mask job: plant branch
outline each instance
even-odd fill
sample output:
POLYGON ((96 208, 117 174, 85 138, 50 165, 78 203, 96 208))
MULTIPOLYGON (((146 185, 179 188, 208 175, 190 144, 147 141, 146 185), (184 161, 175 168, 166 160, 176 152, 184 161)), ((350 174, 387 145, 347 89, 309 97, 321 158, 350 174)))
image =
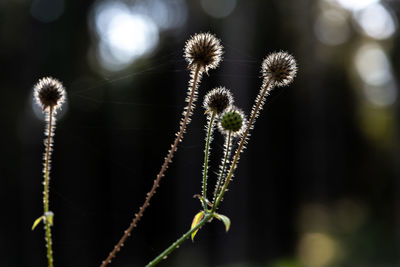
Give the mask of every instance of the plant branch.
POLYGON ((213 125, 216 113, 215 111, 212 111, 211 117, 209 118, 209 122, 206 140, 205 154, 204 159, 203 178, 203 193, 202 191, 203 197, 203 206, 205 211, 207 211, 207 205, 206 201, 207 197, 207 191, 208 165, 210 149, 210 143, 212 140, 213 125))
POLYGON ((252 128, 260 110, 261 110, 264 103, 264 98, 268 93, 270 85, 270 81, 268 81, 262 87, 259 94, 256 99, 256 102, 253 107, 249 122, 242 136, 232 162, 230 169, 220 193, 217 198, 210 213, 206 213, 203 219, 194 227, 187 232, 180 238, 171 245, 145 267, 150 267, 154 266, 162 260, 164 259, 182 243, 194 232, 202 226, 207 222, 214 216, 223 196, 232 177, 237 164, 241 153, 243 150, 249 133, 252 128))
POLYGON ((46 242, 47 252, 48 263, 49 267, 53 267, 52 243, 51 234, 50 223, 47 216, 49 212, 49 182, 50 178, 49 171, 50 167, 51 147, 52 143, 53 123, 53 107, 49 107, 48 120, 47 138, 46 145, 45 160, 44 173, 44 190, 43 194, 44 212, 45 238, 46 242))
POLYGON ((119 241, 114 247, 114 248, 109 254, 107 258, 102 262, 101 267, 107 266, 119 251, 128 237, 130 236, 132 231, 137 224, 141 217, 143 216, 144 212, 149 205, 151 199, 155 193, 160 181, 168 167, 169 164, 172 160, 174 154, 178 147, 179 142, 181 142, 187 125, 190 121, 190 116, 194 107, 194 102, 196 99, 196 93, 199 80, 201 76, 201 72, 202 70, 201 66, 197 65, 194 71, 192 79, 190 82, 190 88, 189 94, 187 100, 188 103, 183 112, 184 116, 182 120, 180 125, 180 129, 176 136, 175 140, 170 149, 166 158, 165 159, 160 171, 157 175, 155 180, 151 189, 147 194, 144 204, 140 207, 139 212, 136 214, 127 230, 125 230, 123 235, 119 241))
POLYGON ((177 240, 152 261, 148 264, 147 263, 146 267, 150 267, 154 266, 164 259, 172 252, 180 246, 184 241, 190 237, 190 235, 201 227, 213 217, 215 215, 212 213, 207 213, 201 221, 194 227, 184 234, 183 233, 182 237, 177 240))
POLYGON ((220 203, 232 177, 233 173, 236 168, 240 155, 244 148, 245 142, 246 144, 248 134, 253 127, 255 120, 257 117, 260 110, 261 110, 264 103, 264 99, 268 92, 270 88, 270 80, 264 84, 259 94, 256 99, 256 102, 253 107, 250 117, 249 122, 241 138, 233 160, 230 169, 220 193, 217 198, 214 204, 213 209, 213 213, 218 207, 219 203, 220 203))
MULTIPOLYGON (((229 131, 228 136, 226 140, 225 150, 225 154, 224 159, 221 170, 220 169, 220 174, 218 179, 216 188, 214 193, 213 202, 215 204, 216 199, 221 189, 223 179, 223 175, 225 174, 226 167, 230 153, 231 147, 231 139, 232 131, 229 131)), ((214 208, 213 210, 215 211, 214 208)))

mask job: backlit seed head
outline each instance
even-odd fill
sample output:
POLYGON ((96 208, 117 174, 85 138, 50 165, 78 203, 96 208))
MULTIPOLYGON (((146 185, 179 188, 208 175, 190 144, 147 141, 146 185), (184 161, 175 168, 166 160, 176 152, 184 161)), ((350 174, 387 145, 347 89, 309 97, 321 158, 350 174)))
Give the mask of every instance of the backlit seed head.
POLYGON ((51 107, 55 113, 61 106, 65 100, 66 93, 64 88, 61 82, 51 77, 44 77, 37 82, 34 86, 34 97, 38 105, 42 107, 43 113, 51 107))
POLYGON ((296 75, 297 71, 297 65, 295 60, 293 56, 285 52, 276 52, 272 53, 265 58, 262 64, 262 74, 266 82, 270 82, 271 87, 278 87, 285 86, 291 83, 296 75))
POLYGON ((219 64, 222 58, 223 51, 222 50, 223 48, 219 39, 212 34, 208 33, 200 33, 193 36, 187 41, 184 50, 184 56, 186 60, 189 64, 188 68, 192 69, 196 67, 199 67, 207 73, 209 69, 215 69, 219 64))
POLYGON ((234 137, 240 136, 243 134, 246 124, 246 119, 244 113, 236 107, 232 106, 232 107, 228 109, 224 112, 222 114, 219 121, 218 126, 219 129, 222 133, 227 134, 231 131, 234 137))
POLYGON ((233 99, 232 95, 230 91, 224 87, 217 87, 207 93, 204 99, 203 106, 207 111, 215 112, 218 116, 220 114, 229 107, 233 104, 233 99))

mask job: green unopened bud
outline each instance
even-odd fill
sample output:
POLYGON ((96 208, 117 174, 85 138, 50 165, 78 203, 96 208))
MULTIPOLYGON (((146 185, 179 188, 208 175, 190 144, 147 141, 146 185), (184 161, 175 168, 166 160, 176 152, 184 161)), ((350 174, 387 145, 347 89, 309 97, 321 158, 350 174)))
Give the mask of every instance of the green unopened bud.
POLYGON ((238 136, 242 134, 245 127, 244 128, 245 122, 245 117, 242 111, 236 108, 237 107, 232 107, 223 113, 220 118, 219 125, 219 130, 224 133, 228 133, 231 132, 236 136, 238 136))

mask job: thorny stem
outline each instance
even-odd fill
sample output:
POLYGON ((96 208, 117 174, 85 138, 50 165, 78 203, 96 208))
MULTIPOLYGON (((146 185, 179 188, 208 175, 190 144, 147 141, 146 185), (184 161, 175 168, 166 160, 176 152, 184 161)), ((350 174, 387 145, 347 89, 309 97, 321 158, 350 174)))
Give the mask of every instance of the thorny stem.
POLYGON ((154 266, 164 259, 173 251, 178 248, 180 244, 182 244, 185 240, 189 238, 191 234, 197 230, 204 225, 204 224, 212 219, 214 215, 213 213, 207 213, 201 221, 194 227, 181 236, 182 237, 177 240, 152 261, 148 264, 147 263, 146 267, 150 267, 154 266))
POLYGON ((49 119, 48 123, 46 147, 45 157, 44 176, 44 184, 43 201, 44 207, 45 237, 46 241, 47 253, 48 263, 49 267, 53 267, 52 243, 51 234, 50 223, 48 219, 47 215, 49 211, 49 179, 50 181, 49 171, 51 151, 52 136, 53 128, 53 107, 50 107, 49 114, 48 112, 49 119))
POLYGON ((119 251, 128 237, 130 236, 132 231, 137 224, 149 204, 151 199, 155 193, 160 181, 168 167, 169 164, 172 160, 174 153, 177 149, 179 143, 182 139, 187 125, 189 123, 197 88, 199 76, 201 75, 201 66, 197 65, 194 72, 192 83, 191 92, 188 100, 188 104, 185 109, 184 113, 184 117, 181 123, 179 132, 177 134, 174 142, 162 166, 160 171, 157 176, 150 191, 147 193, 146 198, 144 204, 140 207, 139 211, 135 216, 132 221, 129 227, 125 230, 123 235, 119 241, 114 247, 114 248, 109 254, 107 258, 102 262, 101 267, 107 266, 119 251))
POLYGON ((264 98, 266 95, 269 89, 270 85, 270 79, 268 82, 264 84, 258 97, 258 100, 253 107, 249 122, 242 136, 237 149, 228 174, 225 180, 225 182, 217 199, 214 204, 213 211, 215 211, 218 207, 232 177, 241 153, 242 152, 247 139, 247 137, 249 133, 252 128, 259 111, 262 107, 263 101, 264 103, 264 98))
POLYGON ((207 192, 208 164, 209 158, 210 144, 212 137, 213 125, 216 113, 215 111, 212 111, 211 118, 210 116, 208 130, 206 140, 206 144, 204 160, 203 179, 203 193, 202 191, 203 197, 203 206, 205 211, 207 211, 207 205, 206 201, 207 197, 207 192))
MULTIPOLYGON (((222 167, 218 180, 216 188, 214 194, 213 203, 215 203, 217 196, 218 196, 221 189, 222 184, 223 176, 225 173, 226 166, 230 152, 231 148, 231 139, 232 131, 229 131, 228 136, 226 140, 226 145, 225 149, 226 149, 223 163, 222 167)), ((213 205, 213 210, 212 208, 213 213, 215 211, 214 206, 216 205, 213 205)))

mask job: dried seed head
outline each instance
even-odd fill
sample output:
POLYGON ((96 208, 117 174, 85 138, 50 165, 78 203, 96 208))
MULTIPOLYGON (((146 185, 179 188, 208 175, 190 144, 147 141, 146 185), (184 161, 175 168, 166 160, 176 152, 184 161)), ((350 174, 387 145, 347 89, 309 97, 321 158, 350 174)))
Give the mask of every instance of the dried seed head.
POLYGON ((195 67, 199 67, 207 73, 209 69, 215 69, 219 64, 222 58, 223 51, 222 50, 223 48, 221 44, 219 39, 212 34, 208 33, 200 33, 193 36, 187 41, 184 50, 184 56, 186 60, 189 64, 188 68, 191 69, 195 67))
POLYGON ((54 113, 64 102, 66 93, 64 88, 61 82, 51 77, 44 77, 37 82, 34 86, 34 97, 38 105, 42 107, 43 112, 49 108, 53 108, 54 113))
POLYGON ((217 112, 215 114, 219 115, 225 110, 233 104, 233 99, 232 95, 230 91, 224 87, 217 87, 207 93, 204 99, 203 106, 207 111, 217 112))
POLYGON ((276 87, 285 86, 291 83, 296 75, 297 69, 297 65, 295 60, 293 56, 285 52, 276 52, 272 53, 265 58, 262 64, 262 74, 267 83, 268 81, 272 87, 276 87))
POLYGON ((244 113, 239 109, 234 106, 233 106, 221 114, 218 126, 218 127, 221 133, 227 134, 231 131, 233 135, 233 136, 237 137, 242 135, 246 127, 246 119, 244 113))

